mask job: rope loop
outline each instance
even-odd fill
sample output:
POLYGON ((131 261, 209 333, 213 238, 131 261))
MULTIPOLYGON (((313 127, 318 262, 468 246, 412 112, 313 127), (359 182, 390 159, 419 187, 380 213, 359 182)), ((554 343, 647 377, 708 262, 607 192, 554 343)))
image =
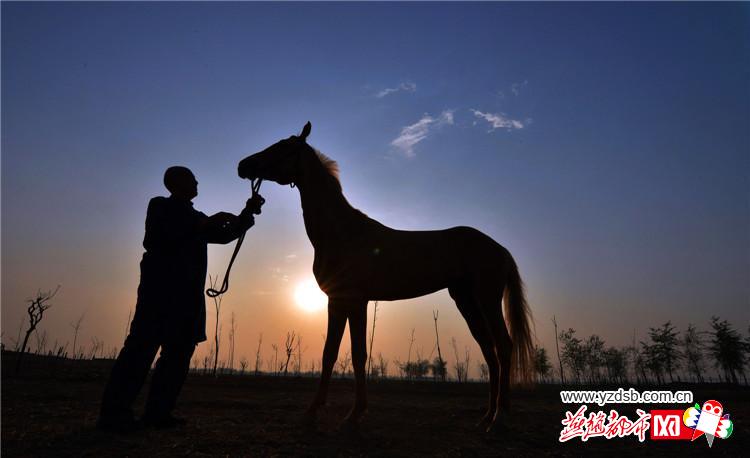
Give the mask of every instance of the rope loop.
MULTIPOLYGON (((211 298, 215 298, 227 292, 229 288, 229 277, 231 269, 246 235, 246 230, 238 238, 233 253, 224 276, 221 288, 218 290, 209 287, 206 291, 206 295, 211 298)), ((258 193, 263 179, 252 179, 251 189, 253 199, 258 193)))

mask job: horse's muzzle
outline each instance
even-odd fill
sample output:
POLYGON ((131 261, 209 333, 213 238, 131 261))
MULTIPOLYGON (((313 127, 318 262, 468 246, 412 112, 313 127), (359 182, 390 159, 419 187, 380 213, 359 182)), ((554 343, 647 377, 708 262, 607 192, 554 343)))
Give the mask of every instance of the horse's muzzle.
POLYGON ((238 174, 240 178, 247 179, 253 179, 258 178, 254 172, 253 168, 249 162, 250 158, 246 158, 241 161, 238 166, 238 174))

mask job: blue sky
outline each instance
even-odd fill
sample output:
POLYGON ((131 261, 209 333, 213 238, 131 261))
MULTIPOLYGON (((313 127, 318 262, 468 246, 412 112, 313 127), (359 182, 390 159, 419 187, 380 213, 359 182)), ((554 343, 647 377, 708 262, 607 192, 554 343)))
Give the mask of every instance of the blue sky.
MULTIPOLYGON (((107 345, 120 345, 125 321, 134 303, 146 203, 151 196, 164 194, 160 180, 165 167, 180 163, 193 169, 201 185, 196 207, 208 213, 241 209, 249 186, 235 176, 238 160, 313 123, 310 143, 340 162, 343 190, 353 205, 391 227, 419 230, 469 224, 489 234, 514 254, 527 284, 541 344, 551 345, 550 316, 584 334, 598 333, 618 345, 669 319, 684 328, 690 321, 704 326, 714 313, 747 328, 750 301, 750 157, 749 10, 747 4, 335 3, 331 4, 247 3, 139 3, 49 4, 2 3, 2 327, 6 335, 15 335, 25 298, 38 289, 64 285, 48 327, 64 341, 70 322, 85 311, 91 335, 108 336, 107 345)), ((310 357, 320 348, 324 314, 306 315, 288 303, 295 284, 309 277, 313 250, 305 238, 297 192, 267 182, 262 189, 269 202, 243 250, 226 303, 241 316, 247 347, 263 332, 281 337, 292 326, 312 338, 310 357)), ((471 337, 445 292, 413 301, 383 305, 384 353, 399 357, 414 326, 428 354, 431 347, 431 310, 439 306, 448 334, 469 345, 471 337)), ((231 247, 211 248, 211 272, 223 272, 231 247)))

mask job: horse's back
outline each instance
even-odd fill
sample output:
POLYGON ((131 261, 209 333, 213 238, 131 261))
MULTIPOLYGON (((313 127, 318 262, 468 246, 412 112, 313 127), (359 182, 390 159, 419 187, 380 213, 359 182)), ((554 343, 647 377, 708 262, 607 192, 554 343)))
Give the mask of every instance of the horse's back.
POLYGON ((337 292, 366 291, 369 299, 392 300, 420 296, 464 282, 478 275, 498 275, 504 268, 507 250, 490 237, 478 230, 467 226, 454 227, 442 230, 412 231, 396 230, 383 226, 378 230, 352 239, 330 253, 316 251, 314 271, 321 287, 330 295, 337 292))
POLYGON ((486 234, 472 227, 466 226, 456 226, 450 228, 439 230, 413 231, 397 230, 388 228, 391 233, 385 234, 385 239, 400 244, 412 245, 416 247, 428 246, 433 248, 436 246, 463 252, 478 250, 492 255, 503 254, 508 251, 502 245, 486 234))

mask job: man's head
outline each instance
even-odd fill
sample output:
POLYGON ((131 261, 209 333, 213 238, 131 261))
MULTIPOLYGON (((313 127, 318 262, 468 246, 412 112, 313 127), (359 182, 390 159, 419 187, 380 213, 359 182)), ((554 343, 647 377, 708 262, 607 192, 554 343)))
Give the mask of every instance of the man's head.
POLYGON ((164 184, 165 186, 173 196, 186 199, 191 200, 198 195, 197 187, 198 183, 194 175, 187 167, 179 166, 172 166, 167 169, 164 175, 164 184))

